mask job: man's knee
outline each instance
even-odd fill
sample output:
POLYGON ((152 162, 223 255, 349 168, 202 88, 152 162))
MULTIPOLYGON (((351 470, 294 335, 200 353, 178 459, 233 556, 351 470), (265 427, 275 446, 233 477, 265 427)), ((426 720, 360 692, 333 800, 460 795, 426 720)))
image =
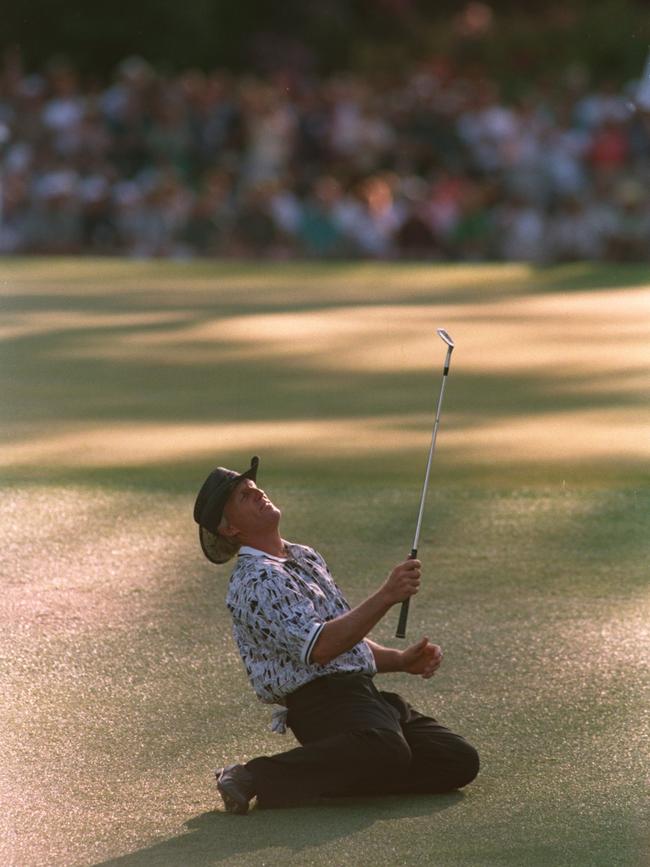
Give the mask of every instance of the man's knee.
POLYGON ((472 745, 465 741, 462 741, 462 748, 459 745, 455 784, 451 788, 459 789, 467 785, 473 781, 478 774, 480 766, 480 761, 478 752, 472 745))
POLYGON ((419 780, 418 788, 422 791, 433 793, 442 793, 460 789, 472 782, 478 774, 480 762, 477 750, 460 736, 454 736, 445 745, 442 750, 439 743, 436 749, 427 756, 415 757, 420 758, 421 762, 417 776, 419 780))

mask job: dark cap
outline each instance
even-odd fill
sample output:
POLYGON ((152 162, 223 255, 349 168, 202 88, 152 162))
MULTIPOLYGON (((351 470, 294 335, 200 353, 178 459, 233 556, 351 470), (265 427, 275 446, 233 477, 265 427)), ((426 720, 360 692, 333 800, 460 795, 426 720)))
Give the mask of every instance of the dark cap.
POLYGON ((234 552, 226 539, 217 532, 227 500, 235 487, 243 479, 256 480, 259 458, 255 455, 251 460, 250 469, 241 474, 222 467, 217 468, 211 472, 203 484, 197 496, 194 507, 194 519, 199 525, 199 540, 205 556, 213 563, 224 563, 232 557, 234 552))

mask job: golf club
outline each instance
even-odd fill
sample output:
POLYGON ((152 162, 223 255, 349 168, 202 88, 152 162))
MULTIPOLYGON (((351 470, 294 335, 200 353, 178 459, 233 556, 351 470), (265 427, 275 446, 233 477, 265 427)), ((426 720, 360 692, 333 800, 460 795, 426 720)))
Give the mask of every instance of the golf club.
MULTIPOLYGON (((455 344, 453 340, 446 330, 437 328, 437 334, 447 346, 447 352, 445 360, 441 387, 437 403, 436 411, 424 482, 422 490, 417 523, 413 544, 409 559, 416 559, 420 532, 429 480, 431 465, 435 447, 440 418, 441 407, 452 354, 455 344)), ((410 597, 402 602, 396 633, 396 637, 405 639, 410 597)))

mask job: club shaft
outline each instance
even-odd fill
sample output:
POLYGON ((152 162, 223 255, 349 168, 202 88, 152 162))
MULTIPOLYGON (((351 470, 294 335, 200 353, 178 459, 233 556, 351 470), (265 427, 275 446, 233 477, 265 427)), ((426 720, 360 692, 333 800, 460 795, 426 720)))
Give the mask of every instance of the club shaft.
MULTIPOLYGON (((422 491, 417 522, 413 544, 409 559, 416 559, 418 549, 420 533, 429 481, 430 473, 436 442, 446 382, 449 370, 450 360, 453 347, 449 347, 446 356, 442 380, 436 408, 435 418, 422 491)), ((396 633, 396 637, 405 639, 409 609, 410 597, 402 601, 396 633)))
MULTIPOLYGON (((421 496, 417 522, 412 549, 417 554, 419 539, 428 487, 433 456, 434 455, 437 436, 439 426, 441 409, 447 377, 447 371, 442 376, 442 382, 437 404, 431 443, 429 451, 424 481, 421 496)), ((446 364, 446 371, 449 369, 446 364)))

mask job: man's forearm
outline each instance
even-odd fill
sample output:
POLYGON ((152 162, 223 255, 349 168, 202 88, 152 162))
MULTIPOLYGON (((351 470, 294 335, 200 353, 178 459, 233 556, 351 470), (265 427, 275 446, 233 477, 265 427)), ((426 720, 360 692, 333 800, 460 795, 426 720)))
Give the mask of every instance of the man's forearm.
POLYGON ((310 657, 311 661, 321 665, 326 664, 337 656, 353 647, 364 638, 394 604, 381 589, 347 613, 327 622, 320 633, 310 657))
POLYGON ((372 652, 374 657, 378 672, 395 672, 402 671, 402 652, 399 650, 385 647, 374 642, 367 638, 365 640, 372 652))

